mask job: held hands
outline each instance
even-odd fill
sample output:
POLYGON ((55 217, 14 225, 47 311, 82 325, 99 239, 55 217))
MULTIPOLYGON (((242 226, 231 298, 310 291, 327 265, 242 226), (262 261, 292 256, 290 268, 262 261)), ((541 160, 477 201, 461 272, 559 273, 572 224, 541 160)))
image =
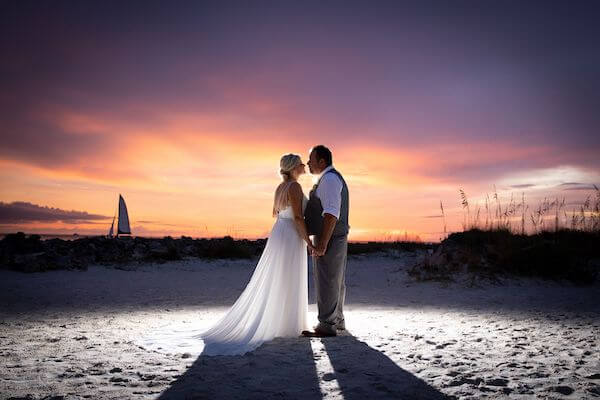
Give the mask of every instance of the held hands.
POLYGON ((318 257, 320 257, 324 255, 326 251, 326 247, 324 246, 318 246, 315 250, 315 255, 318 257))
POLYGON ((316 247, 311 244, 308 245, 308 246, 311 256, 319 257, 324 255, 326 250, 325 246, 319 245, 316 247))

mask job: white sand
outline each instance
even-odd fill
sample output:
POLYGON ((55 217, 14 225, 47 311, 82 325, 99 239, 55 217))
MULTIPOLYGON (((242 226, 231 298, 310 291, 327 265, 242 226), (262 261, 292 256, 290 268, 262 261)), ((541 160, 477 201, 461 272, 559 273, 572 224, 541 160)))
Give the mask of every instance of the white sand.
MULTIPOLYGON (((0 398, 19 397, 41 398, 52 395, 68 398, 253 398, 260 399, 311 398, 343 399, 392 398, 443 398, 446 394, 458 398, 563 398, 580 399, 600 397, 600 286, 579 288, 571 285, 531 280, 508 280, 502 286, 487 284, 474 288, 464 284, 412 283, 404 271, 414 260, 408 253, 395 256, 363 256, 350 258, 347 275, 348 291, 346 312, 348 332, 334 339, 279 338, 242 357, 198 357, 190 346, 177 353, 140 347, 147 338, 178 330, 201 329, 211 324, 235 301, 251 274, 256 261, 215 261, 189 260, 159 265, 147 265, 128 271, 98 266, 83 272, 63 271, 29 274, 0 271, 0 398)), ((313 303, 310 307, 312 321, 316 320, 313 303)))

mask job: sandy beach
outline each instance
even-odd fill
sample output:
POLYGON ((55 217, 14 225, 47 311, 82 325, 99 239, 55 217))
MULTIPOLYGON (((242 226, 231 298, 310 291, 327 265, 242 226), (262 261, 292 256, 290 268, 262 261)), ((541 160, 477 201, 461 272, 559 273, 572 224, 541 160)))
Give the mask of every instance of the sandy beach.
MULTIPOLYGON (((417 256, 411 252, 350 257, 347 275, 347 331, 338 337, 321 339, 279 338, 246 355, 233 357, 202 357, 200 344, 184 340, 176 347, 161 346, 161 338, 203 329, 215 322, 240 294, 252 273, 256 260, 242 261, 189 259, 161 264, 146 264, 119 269, 96 265, 85 271, 56 271, 28 274, 0 270, 0 398, 40 399, 50 396, 69 399, 179 398, 334 399, 398 398, 414 399, 553 398, 587 399, 600 397, 600 285, 580 287, 567 283, 524 279, 504 279, 500 284, 460 281, 452 283, 416 282, 405 273, 417 256)), ((316 321, 314 295, 311 288, 310 321, 316 321)))

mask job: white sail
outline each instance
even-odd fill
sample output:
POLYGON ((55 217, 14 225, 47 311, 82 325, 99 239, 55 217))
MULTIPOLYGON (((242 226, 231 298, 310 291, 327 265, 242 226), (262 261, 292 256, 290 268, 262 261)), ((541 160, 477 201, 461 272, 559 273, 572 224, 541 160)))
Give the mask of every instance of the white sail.
POLYGON ((117 234, 131 234, 127 209, 123 196, 119 195, 119 206, 118 223, 117 234))
POLYGON ((115 217, 113 217, 113 219, 108 236, 110 238, 112 238, 114 233, 114 227, 115 217))

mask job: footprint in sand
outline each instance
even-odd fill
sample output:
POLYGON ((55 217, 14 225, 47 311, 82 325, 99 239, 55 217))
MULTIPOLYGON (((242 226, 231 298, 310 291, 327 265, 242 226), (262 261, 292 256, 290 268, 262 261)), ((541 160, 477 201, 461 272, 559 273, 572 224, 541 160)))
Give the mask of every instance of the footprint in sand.
POLYGON ((485 381, 485 384, 491 386, 499 386, 503 387, 508 385, 509 381, 507 379, 501 378, 495 378, 485 381))
POLYGON ((466 384, 477 386, 484 381, 480 378, 474 378, 460 377, 455 379, 454 379, 447 384, 447 386, 460 386, 466 384))
POLYGON ((110 378, 109 381, 115 383, 122 383, 129 382, 129 379, 121 377, 114 376, 110 378))
POLYGON ((152 374, 142 374, 138 372, 137 374, 143 382, 144 381, 149 381, 154 380, 157 376, 158 375, 152 374))
POLYGON ((565 395, 569 395, 573 393, 574 391, 575 390, 568 386, 554 386, 550 388, 550 391, 556 392, 565 395))
POLYGON ((596 395, 600 396, 600 386, 596 386, 594 387, 588 388, 588 391, 593 394, 596 395))

